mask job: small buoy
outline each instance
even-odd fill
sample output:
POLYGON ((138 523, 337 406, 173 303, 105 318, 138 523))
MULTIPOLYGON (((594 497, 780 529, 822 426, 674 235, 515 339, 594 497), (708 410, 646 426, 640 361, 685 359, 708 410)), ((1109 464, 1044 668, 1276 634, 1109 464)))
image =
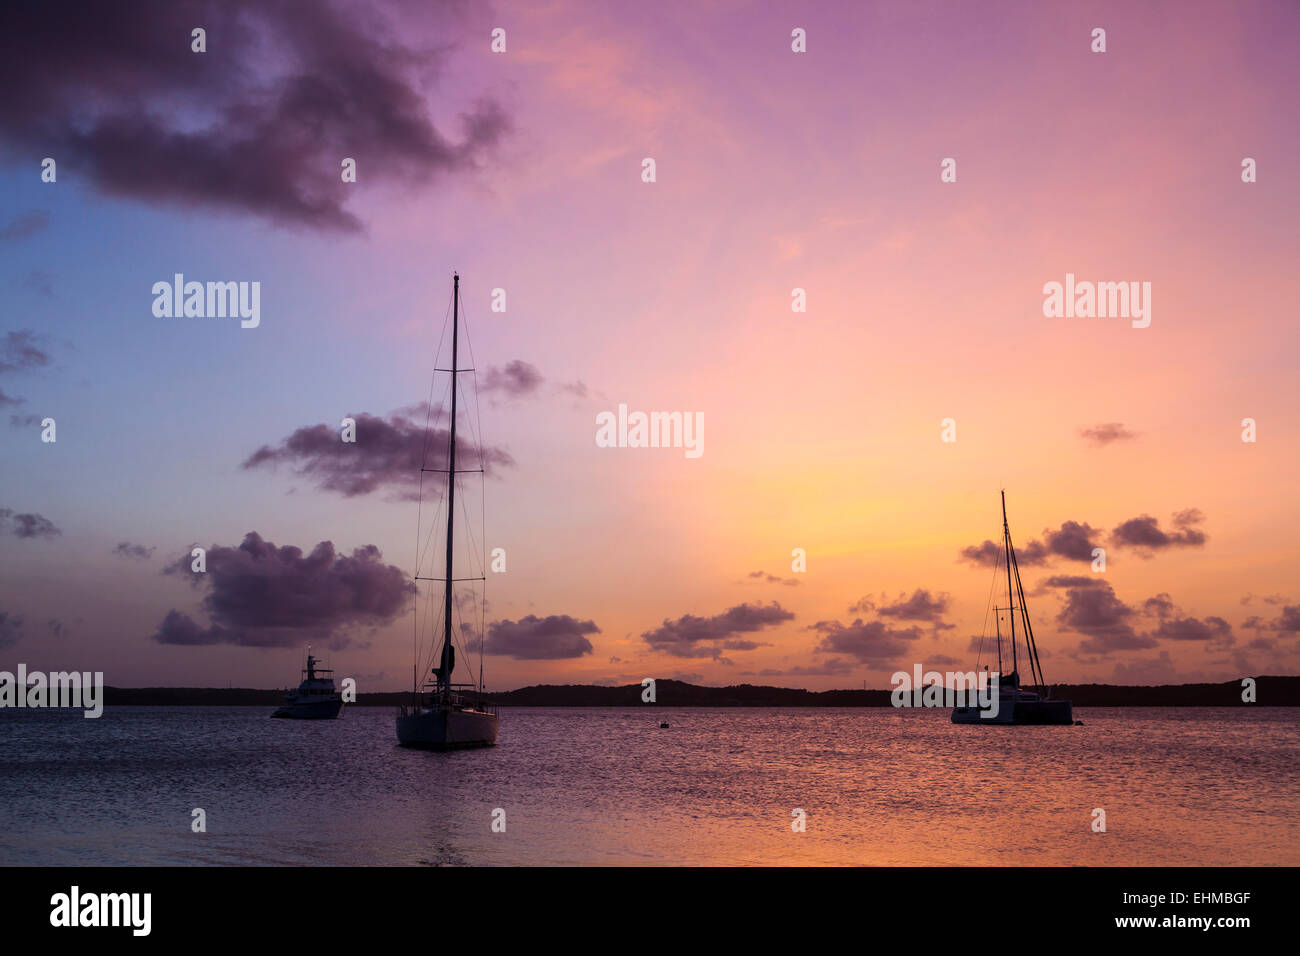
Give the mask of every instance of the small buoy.
POLYGON ((662 729, 666 729, 670 727, 669 723, 665 721, 666 722, 661 722, 660 727, 662 729))

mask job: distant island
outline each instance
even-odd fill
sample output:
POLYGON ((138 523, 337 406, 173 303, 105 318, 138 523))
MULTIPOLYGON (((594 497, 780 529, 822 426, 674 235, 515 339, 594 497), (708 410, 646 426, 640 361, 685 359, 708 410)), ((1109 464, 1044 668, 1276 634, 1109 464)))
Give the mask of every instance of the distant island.
MULTIPOLYGON (((1053 695, 1071 700, 1076 707, 1155 706, 1300 706, 1300 676, 1263 676, 1256 679, 1256 704, 1243 705, 1241 681, 1153 686, 1129 686, 1098 684, 1054 685, 1053 695)), ((656 706, 681 707, 890 707, 890 690, 836 690, 820 691, 745 684, 722 687, 699 686, 667 678, 656 681, 656 706)), ((105 706, 157 705, 272 706, 280 704, 286 691, 240 688, 105 687, 105 706)), ((484 695, 488 701, 504 706, 537 707, 622 707, 643 706, 641 684, 616 686, 580 685, 538 685, 484 695)), ((410 700, 410 692, 360 693, 354 706, 395 707, 410 700)))

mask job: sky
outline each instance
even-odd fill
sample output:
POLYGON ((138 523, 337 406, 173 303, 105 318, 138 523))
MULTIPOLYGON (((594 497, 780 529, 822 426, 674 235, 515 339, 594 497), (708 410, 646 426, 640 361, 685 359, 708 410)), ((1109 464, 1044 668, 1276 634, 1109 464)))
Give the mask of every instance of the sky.
MULTIPOLYGON (((969 670, 988 658, 1002 489, 1044 670, 1049 682, 1174 683, 1300 672, 1296 219, 1299 196, 1296 39, 1300 9, 1291 3, 664 3, 179 3, 104 8, 16 3, 0 15, 0 527, 0 669, 103 671, 112 686, 281 686, 294 681, 308 643, 366 692, 410 687, 417 630, 412 578, 439 496, 435 478, 417 502, 428 402, 448 395, 444 330, 456 270, 479 402, 471 423, 487 462, 462 495, 479 550, 505 549, 506 571, 488 571, 460 642, 491 690, 541 683, 634 683, 646 677, 804 687, 885 687, 896 669, 969 670), (190 281, 260 282, 260 320, 155 316, 153 287, 180 272, 190 281), (598 446, 597 416, 622 406, 702 417, 702 450, 598 446), (1045 315, 1045 284, 1076 281, 1149 283, 1148 319, 1045 315), (190 570, 193 547, 207 550, 203 575, 190 570), (343 418, 358 422, 355 444, 340 439, 343 418)), ((420 574, 443 573, 434 547, 420 574)))

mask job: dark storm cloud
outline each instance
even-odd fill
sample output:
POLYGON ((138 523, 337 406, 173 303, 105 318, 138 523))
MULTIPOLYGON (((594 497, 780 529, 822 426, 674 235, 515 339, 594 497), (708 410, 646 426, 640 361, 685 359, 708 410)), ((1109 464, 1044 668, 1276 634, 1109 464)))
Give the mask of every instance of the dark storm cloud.
POLYGON ((460 117, 456 142, 432 124, 421 87, 425 77, 436 75, 446 58, 455 5, 436 3, 425 20, 427 30, 399 34, 388 22, 389 9, 376 3, 304 3, 245 0, 135 0, 129 4, 56 2, 0 4, 0 142, 16 157, 55 157, 61 177, 86 178, 106 193, 147 201, 207 206, 254 214, 275 222, 319 229, 354 230, 360 221, 342 206, 350 186, 340 181, 341 158, 356 158, 359 183, 392 181, 421 185, 436 175, 472 169, 508 133, 511 123, 499 105, 485 98, 460 117), (205 54, 191 51, 191 30, 200 25, 207 31, 205 54))
POLYGON ((146 559, 150 557, 156 549, 153 547, 147 547, 143 545, 124 541, 125 542, 119 542, 111 553, 117 556, 138 559, 146 559))
MULTIPOLYGON (((567 615, 551 615, 544 618, 528 615, 517 621, 501 620, 489 623, 484 654, 507 656, 517 660, 554 660, 578 658, 593 652, 593 645, 585 635, 599 633, 597 625, 592 620, 579 620, 567 615)), ((467 650, 478 651, 478 641, 467 642, 467 650)))
POLYGON ((794 614, 774 602, 769 605, 742 603, 720 614, 705 618, 687 614, 674 621, 665 619, 661 627, 653 631, 643 633, 642 637, 653 649, 681 657, 718 658, 720 650, 753 650, 761 645, 757 642, 737 637, 741 634, 753 633, 794 618, 794 614))
MULTIPOLYGON (((244 469, 288 464, 296 474, 322 489, 351 497, 386 490, 401 498, 412 500, 418 497, 423 468, 447 469, 448 429, 430 427, 426 438, 426 415, 422 405, 392 413, 387 419, 365 413, 350 416, 356 421, 356 442, 343 442, 340 427, 321 424, 298 429, 276 447, 263 446, 241 464, 244 469)), ((515 464, 513 458, 501 448, 484 447, 480 463, 487 473, 515 464)), ((479 449, 458 435, 457 468, 480 466, 479 449)), ((445 475, 424 474, 424 482, 445 481, 445 475)))
POLYGON ((48 212, 43 210, 34 210, 14 216, 6 223, 0 226, 0 241, 13 241, 27 238, 39 232, 48 226, 50 217, 48 212))
POLYGON ((882 665, 897 662, 912 653, 913 642, 919 639, 922 633, 920 627, 892 628, 880 620, 865 622, 860 617, 847 626, 836 620, 817 622, 808 628, 821 635, 821 640, 814 652, 848 655, 863 664, 882 665))
POLYGON ((1079 432, 1080 436, 1094 445, 1099 447, 1121 440, 1130 440, 1136 437, 1136 433, 1129 430, 1121 423, 1115 422, 1110 422, 1081 428, 1079 432))
POLYGON ((225 643, 261 647, 287 647, 312 642, 338 647, 347 643, 346 632, 354 628, 385 625, 400 616, 415 590, 412 580, 399 567, 384 564, 379 549, 372 544, 356 549, 349 555, 337 554, 331 541, 320 542, 307 556, 296 546, 279 547, 250 531, 238 547, 212 546, 206 551, 206 573, 193 572, 190 554, 179 559, 164 572, 188 578, 193 586, 208 591, 201 603, 211 622, 205 627, 180 611, 170 610, 152 639, 165 644, 202 645, 225 643))
POLYGON ((1204 514, 1197 509, 1193 508, 1176 513, 1173 517, 1174 531, 1167 532, 1160 528, 1157 518, 1145 514, 1122 523, 1114 529, 1111 535, 1112 543, 1118 546, 1130 547, 1148 552, 1172 547, 1201 547, 1207 539, 1205 533, 1194 526, 1204 521, 1204 514))
POLYGON ((51 539, 61 535, 62 531, 43 515, 32 513, 16 513, 10 509, 0 509, 0 533, 11 533, 18 538, 29 539, 40 538, 51 539))

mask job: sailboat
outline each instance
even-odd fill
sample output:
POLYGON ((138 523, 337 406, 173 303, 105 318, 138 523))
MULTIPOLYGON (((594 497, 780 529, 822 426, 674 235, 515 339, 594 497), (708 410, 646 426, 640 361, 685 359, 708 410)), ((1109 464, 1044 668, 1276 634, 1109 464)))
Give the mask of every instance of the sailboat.
MULTIPOLYGON (((457 481, 457 399, 459 374, 473 369, 459 369, 458 362, 459 321, 459 274, 453 274, 452 357, 451 372, 450 423, 446 470, 421 467, 422 472, 432 471, 446 474, 446 543, 444 573, 440 579, 421 577, 420 533, 417 528, 416 585, 422 580, 441 580, 444 586, 441 643, 437 666, 430 669, 433 679, 420 684, 419 675, 421 663, 418 638, 416 642, 415 681, 411 705, 400 707, 396 720, 396 729, 399 745, 440 750, 494 745, 498 734, 499 716, 494 706, 483 701, 481 662, 478 683, 452 683, 456 660, 453 625, 454 585, 458 580, 483 580, 483 577, 457 579, 454 574, 454 523, 457 481)), ((418 637, 420 613, 417 599, 415 616, 418 637)), ((483 473, 481 468, 463 471, 483 473)))
POLYGON ((1001 491, 1004 538, 1004 555, 1007 577, 1008 604, 1006 608, 994 607, 998 660, 998 705, 996 713, 971 705, 954 707, 950 720, 956 724, 1006 724, 1073 725, 1072 704, 1067 700, 1053 699, 1043 677, 1039 656, 1027 610, 1023 588, 1007 519, 1005 494, 1001 491), (1000 611, 1008 611, 1011 672, 1004 675, 1003 642, 1000 621, 996 613, 1000 611), (1030 684, 1022 687, 1016 628, 1017 611, 1022 624, 1019 639, 1025 646, 1024 656, 1030 671, 1030 684))

